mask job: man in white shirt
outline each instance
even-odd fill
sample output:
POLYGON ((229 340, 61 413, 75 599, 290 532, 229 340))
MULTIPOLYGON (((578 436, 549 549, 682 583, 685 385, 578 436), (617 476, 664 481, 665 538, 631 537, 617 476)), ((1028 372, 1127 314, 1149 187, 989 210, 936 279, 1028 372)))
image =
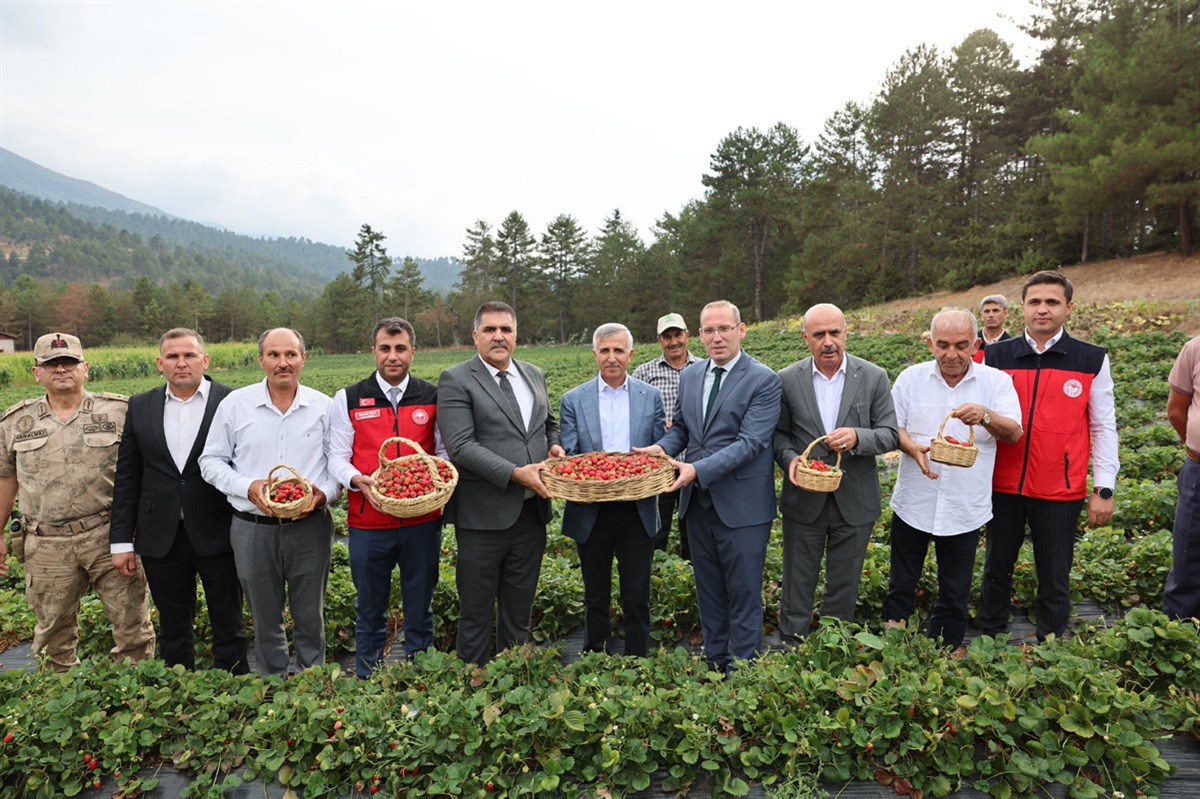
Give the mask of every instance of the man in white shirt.
POLYGON ((131 397, 118 455, 109 541, 113 564, 123 575, 134 576, 139 555, 159 617, 159 656, 168 664, 196 668, 194 642, 197 577, 202 581, 212 632, 213 666, 239 674, 248 672, 247 643, 241 590, 229 537, 232 510, 221 493, 201 478, 199 460, 217 407, 232 390, 204 376, 210 361, 199 332, 176 327, 163 334, 156 363, 167 384, 131 397))
POLYGON ((930 542, 934 543, 937 562, 938 596, 929 619, 928 635, 950 648, 959 647, 965 634, 969 595, 981 527, 991 518, 991 491, 997 439, 1012 443, 1021 436, 1019 403, 1010 375, 972 360, 978 345, 975 317, 968 310, 946 309, 932 317, 928 343, 935 360, 912 365, 899 374, 892 389, 902 453, 897 481, 892 497, 890 585, 882 612, 889 625, 906 621, 916 610, 916 591, 930 542), (977 426, 973 444, 980 450, 972 467, 949 466, 929 460, 930 444, 948 413, 954 417, 946 422, 943 434, 961 441, 970 439, 970 426, 977 426))
POLYGON ((299 383, 307 355, 302 336, 292 329, 279 328, 266 331, 259 337, 259 362, 266 376, 264 381, 233 391, 218 408, 199 462, 204 479, 225 494, 233 508, 231 538, 238 574, 253 617, 259 672, 266 674, 287 674, 290 660, 284 624, 284 596, 290 602, 297 666, 301 669, 325 663, 324 598, 330 563, 333 528, 327 505, 340 494, 340 487, 329 473, 324 448, 329 397, 299 383), (304 513, 293 520, 275 517, 265 495, 268 472, 278 464, 287 464, 313 484, 313 496, 304 513))

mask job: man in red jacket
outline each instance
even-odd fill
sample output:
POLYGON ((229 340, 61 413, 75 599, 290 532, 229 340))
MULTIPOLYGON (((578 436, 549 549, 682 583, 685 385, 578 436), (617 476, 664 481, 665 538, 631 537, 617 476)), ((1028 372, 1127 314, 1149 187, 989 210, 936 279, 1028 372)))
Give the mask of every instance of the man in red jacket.
POLYGON ((1022 308, 1026 325, 1023 335, 991 344, 986 349, 986 364, 1011 374, 1022 408, 1022 437, 1014 444, 998 442, 993 481, 993 517, 987 526, 987 544, 978 627, 992 635, 1007 629, 1011 601, 1013 570, 1028 524, 1034 549, 1037 576, 1036 631, 1039 642, 1052 633, 1060 637, 1065 633, 1070 613, 1069 578, 1079 514, 1086 498, 1088 526, 1107 525, 1113 513, 1113 490, 1119 468, 1113 380, 1106 350, 1070 337, 1062 326, 1072 310, 1073 284, 1056 271, 1042 271, 1030 277, 1022 288, 1022 308), (1091 457, 1094 488, 1089 496, 1086 478, 1091 457))
MULTIPOLYGON (((348 489, 349 545, 352 578, 356 587, 356 675, 367 679, 382 657, 385 645, 392 569, 400 567, 406 656, 410 658, 433 645, 433 595, 437 582, 441 540, 441 510, 414 518, 399 519, 384 512, 368 489, 379 463, 378 450, 385 439, 399 436, 415 441, 428 453, 446 457, 436 426, 436 386, 409 374, 415 351, 415 335, 411 323, 395 317, 377 321, 371 338, 376 371, 366 379, 338 391, 330 408, 328 455, 330 472, 348 489)), ((388 451, 389 458, 414 452, 409 447, 395 444, 388 451)))

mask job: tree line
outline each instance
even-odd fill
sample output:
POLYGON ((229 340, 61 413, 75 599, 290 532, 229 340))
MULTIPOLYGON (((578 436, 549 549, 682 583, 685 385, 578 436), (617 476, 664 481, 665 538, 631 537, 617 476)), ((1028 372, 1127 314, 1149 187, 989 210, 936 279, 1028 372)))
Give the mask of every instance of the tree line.
MULTIPOLYGON (((814 301, 832 301, 849 308, 939 289, 958 289, 1037 269, 1173 248, 1191 254, 1200 190, 1200 6, 1195 0, 1042 0, 1019 28, 1041 47, 1035 59, 1022 68, 1008 43, 988 28, 973 32, 947 54, 922 44, 901 56, 870 101, 845 103, 810 143, 784 122, 765 129, 741 126, 719 141, 702 178, 704 195, 654 221, 649 243, 617 209, 592 233, 571 213, 559 214, 538 234, 516 209, 497 224, 480 219, 465 230, 458 281, 450 291, 430 291, 414 258, 391 261, 382 231, 364 224, 344 271, 313 299, 272 269, 225 280, 224 262, 218 255, 121 239, 132 234, 101 225, 100 245, 64 233, 54 248, 57 263, 13 245, 1 268, 0 329, 35 332, 73 320, 101 343, 139 337, 183 320, 215 340, 246 337, 274 323, 296 325, 314 344, 336 351, 361 349, 374 314, 400 314, 412 319, 423 347, 469 342, 473 310, 485 299, 501 298, 516 307, 524 341, 581 341, 602 321, 622 320, 642 339, 652 338, 654 319, 669 309, 691 315, 715 296, 729 298, 753 321, 801 311, 814 301), (105 261, 119 265, 120 282, 95 277, 105 261), (196 258, 195 272, 162 271, 196 258)), ((17 244, 26 236, 4 216, 3 237, 17 244)))

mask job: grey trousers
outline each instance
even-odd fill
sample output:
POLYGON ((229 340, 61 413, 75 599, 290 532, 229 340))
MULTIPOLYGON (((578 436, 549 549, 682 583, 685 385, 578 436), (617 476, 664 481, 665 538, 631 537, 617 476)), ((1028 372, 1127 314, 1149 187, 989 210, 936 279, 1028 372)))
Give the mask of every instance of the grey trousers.
POLYGON ((284 620, 285 601, 291 609, 297 668, 301 670, 325 662, 324 600, 330 566, 333 531, 332 519, 327 509, 322 509, 303 520, 286 525, 254 523, 234 516, 231 526, 231 540, 239 580, 250 607, 254 628, 258 672, 265 674, 287 675, 290 659, 284 620))
POLYGON ((796 641, 810 632, 815 592, 822 560, 826 559, 826 582, 820 616, 852 621, 854 617, 863 563, 873 524, 848 525, 831 497, 817 518, 812 523, 803 523, 783 517, 783 577, 781 595, 780 631, 785 640, 796 641))
POLYGON ((492 658, 493 616, 495 620, 496 651, 528 641, 531 625, 531 614, 546 541, 546 528, 539 515, 537 498, 525 501, 521 515, 512 527, 500 530, 455 529, 458 548, 456 583, 460 604, 456 649, 459 658, 482 666, 492 658))

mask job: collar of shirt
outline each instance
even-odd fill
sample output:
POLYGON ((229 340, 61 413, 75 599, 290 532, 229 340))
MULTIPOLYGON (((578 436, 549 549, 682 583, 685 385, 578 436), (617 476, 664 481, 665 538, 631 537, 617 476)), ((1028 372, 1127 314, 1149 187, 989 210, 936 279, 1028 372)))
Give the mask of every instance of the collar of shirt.
POLYGON ((694 354, 688 351, 685 358, 683 366, 676 368, 670 363, 664 354, 661 354, 656 360, 664 366, 672 369, 678 372, 685 368, 689 365, 696 362, 697 358, 694 354))
POLYGON ((813 378, 819 377, 828 382, 832 382, 838 379, 839 375, 844 377, 846 373, 848 357, 844 352, 841 361, 837 369, 832 377, 827 377, 818 369, 815 356, 812 361, 813 378))
MULTIPOLYGON (((377 384, 386 398, 388 395, 388 390, 394 387, 381 377, 377 370, 375 374, 377 384)), ((406 374, 404 378, 397 386, 401 391, 397 398, 398 401, 404 397, 411 375, 406 374)))
POLYGON ((1036 352, 1043 353, 1053 348, 1063 335, 1065 328, 1060 328, 1058 332, 1048 340, 1045 347, 1040 349, 1034 339, 1030 336, 1027 327, 1024 333, 1025 339, 1031 348, 1036 352))
POLYGON ((719 365, 710 359, 707 372, 710 376, 712 374, 713 370, 719 366, 724 369, 724 374, 728 375, 742 356, 742 352, 739 350, 735 356, 723 365, 719 365))
POLYGON ((929 378, 936 381, 946 388, 951 389, 962 385, 967 382, 976 380, 978 375, 978 364, 972 360, 968 366, 968 371, 956 385, 952 387, 946 381, 935 359, 933 362, 934 366, 929 373, 929 378))
MULTIPOLYGON (((480 361, 486 368, 493 379, 497 379, 497 376, 500 370, 485 360, 481 355, 477 355, 480 361)), ((509 366, 504 370, 509 374, 517 373, 514 361, 510 358, 509 366)))
POLYGON ((206 400, 211 381, 202 378, 201 382, 194 393, 186 399, 178 397, 173 391, 171 386, 168 382, 165 387, 165 394, 167 402, 172 401, 183 403, 187 403, 197 399, 199 397, 201 401, 206 400))
MULTIPOLYGON (((268 385, 268 380, 266 378, 260 383, 261 393, 256 403, 258 406, 268 406, 275 407, 271 398, 268 385)), ((288 411, 300 407, 306 407, 310 404, 308 400, 305 396, 305 392, 300 390, 301 386, 297 383, 297 388, 291 404, 288 411)))
POLYGON ((603 379, 602 375, 597 375, 598 389, 601 395, 607 393, 614 394, 620 392, 628 393, 629 385, 628 374, 620 386, 613 388, 603 379))

